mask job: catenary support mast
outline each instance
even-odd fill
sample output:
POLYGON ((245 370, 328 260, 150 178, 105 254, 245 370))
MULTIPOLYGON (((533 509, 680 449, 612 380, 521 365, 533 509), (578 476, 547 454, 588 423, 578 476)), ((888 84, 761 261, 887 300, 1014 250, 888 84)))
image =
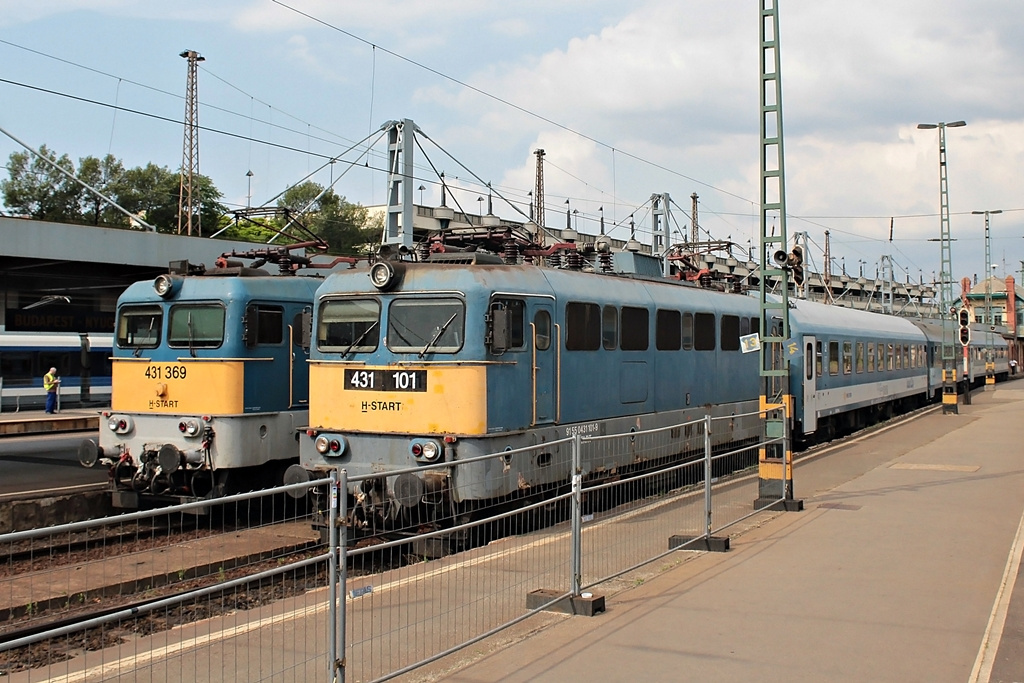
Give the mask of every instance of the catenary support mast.
POLYGON ((761 448, 759 454, 759 495, 754 506, 761 507, 780 500, 787 509, 801 509, 800 501, 793 500, 792 473, 792 457, 788 427, 793 405, 789 389, 789 356, 796 351, 796 343, 790 339, 789 304, 788 240, 787 236, 781 70, 777 0, 761 0, 760 7, 760 165, 761 169, 760 224, 760 339, 761 409, 765 411, 763 441, 775 441, 761 448), (768 284, 772 281, 780 283, 777 296, 771 295, 768 284))

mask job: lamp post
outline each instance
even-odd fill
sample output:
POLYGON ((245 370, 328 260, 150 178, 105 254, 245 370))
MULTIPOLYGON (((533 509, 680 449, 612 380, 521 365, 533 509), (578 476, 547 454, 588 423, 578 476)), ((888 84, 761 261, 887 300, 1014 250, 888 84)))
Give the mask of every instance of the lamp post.
POLYGON ((418 188, 417 189, 419 190, 420 194, 420 204, 422 207, 423 203, 423 193, 426 188, 423 184, 420 184, 418 188))
POLYGON ((482 219, 483 215, 482 210, 482 204, 484 200, 482 196, 478 196, 478 215, 480 218, 482 224, 482 219))
POLYGON ((943 390, 942 395, 943 413, 958 413, 952 318, 953 294, 949 216, 945 132, 946 127, 963 127, 967 123, 961 120, 952 122, 924 123, 917 124, 918 129, 939 129, 940 222, 941 261, 940 284, 940 312, 943 330, 942 353, 942 366, 943 390))
POLYGON ((248 170, 246 175, 248 184, 247 195, 247 208, 251 208, 251 180, 254 174, 251 170, 248 170))
POLYGON ((985 210, 981 211, 972 211, 972 215, 984 215, 985 225, 985 248, 986 270, 984 312, 982 323, 987 325, 986 336, 986 386, 994 383, 994 353, 992 339, 992 327, 994 323, 994 317, 992 311, 991 280, 994 266, 991 262, 989 218, 990 214, 1000 214, 1003 210, 985 210))

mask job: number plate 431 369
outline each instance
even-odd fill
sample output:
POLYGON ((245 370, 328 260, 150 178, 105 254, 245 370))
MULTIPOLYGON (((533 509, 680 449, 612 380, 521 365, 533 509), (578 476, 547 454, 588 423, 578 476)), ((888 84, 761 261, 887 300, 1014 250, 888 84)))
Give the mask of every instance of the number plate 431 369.
POLYGON ((344 374, 344 390, 351 390, 399 392, 425 392, 427 388, 427 370, 381 370, 345 369, 344 374))

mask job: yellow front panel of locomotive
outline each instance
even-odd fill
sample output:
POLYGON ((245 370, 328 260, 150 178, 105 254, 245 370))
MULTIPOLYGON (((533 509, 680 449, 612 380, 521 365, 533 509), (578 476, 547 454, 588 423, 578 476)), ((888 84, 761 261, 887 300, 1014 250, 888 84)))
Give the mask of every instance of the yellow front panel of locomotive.
POLYGON ((216 415, 239 414, 243 412, 243 395, 244 363, 240 361, 201 361, 181 360, 162 362, 128 359, 114 359, 112 366, 112 410, 120 412, 149 413, 186 413, 216 415))
POLYGON ((479 435, 486 433, 486 368, 482 366, 435 367, 423 366, 412 368, 404 366, 372 367, 324 363, 312 363, 310 369, 310 425, 344 431, 479 435), (423 373, 426 383, 424 391, 411 390, 416 373, 423 373), (394 384, 405 383, 406 390, 393 390, 394 384), (397 372, 403 382, 394 381, 397 372))

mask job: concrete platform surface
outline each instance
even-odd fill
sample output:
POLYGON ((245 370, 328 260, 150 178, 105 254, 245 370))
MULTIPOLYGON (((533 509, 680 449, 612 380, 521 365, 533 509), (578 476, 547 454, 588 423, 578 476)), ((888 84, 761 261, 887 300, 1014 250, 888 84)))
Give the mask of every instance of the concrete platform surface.
POLYGON ((862 681, 995 682, 1024 681, 1024 580, 1019 571, 1024 532, 1024 381, 975 394, 972 406, 960 406, 959 416, 934 411, 899 427, 864 437, 821 458, 807 458, 796 467, 795 490, 805 495, 806 511, 779 513, 759 527, 735 537, 729 553, 701 553, 635 588, 607 596, 607 611, 596 616, 558 619, 495 643, 482 643, 444 663, 407 676, 404 680, 441 680, 465 683, 536 681, 862 681))
POLYGON ((60 411, 54 414, 48 414, 41 410, 37 410, 0 413, 0 437, 11 436, 23 436, 33 434, 42 434, 65 431, 95 431, 99 429, 101 413, 101 409, 71 409, 60 411))

